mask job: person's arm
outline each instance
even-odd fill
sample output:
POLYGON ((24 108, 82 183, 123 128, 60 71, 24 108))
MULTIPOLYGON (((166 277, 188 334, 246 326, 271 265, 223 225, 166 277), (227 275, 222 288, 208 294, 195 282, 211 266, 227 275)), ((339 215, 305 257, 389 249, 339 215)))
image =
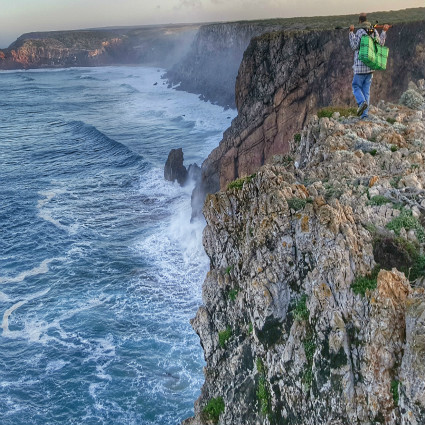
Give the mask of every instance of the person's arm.
POLYGON ((350 46, 351 47, 353 51, 355 51, 359 49, 360 39, 361 41, 361 36, 363 35, 361 31, 357 31, 356 35, 355 33, 354 35, 354 25, 351 25, 350 28, 349 36, 350 46))
POLYGON ((379 37, 380 45, 382 46, 384 45, 386 40, 387 30, 389 29, 389 25, 385 24, 381 33, 379 37))

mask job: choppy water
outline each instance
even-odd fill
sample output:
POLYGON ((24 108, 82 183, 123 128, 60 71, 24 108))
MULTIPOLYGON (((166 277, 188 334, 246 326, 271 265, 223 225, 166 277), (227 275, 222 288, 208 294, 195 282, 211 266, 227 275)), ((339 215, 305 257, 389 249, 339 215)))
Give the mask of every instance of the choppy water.
POLYGON ((185 163, 201 162, 218 142, 235 113, 200 101, 196 96, 168 89, 161 80, 159 70, 148 68, 112 67, 108 68, 0 73, 0 421, 2 425, 41 424, 177 424, 192 413, 192 407, 203 380, 202 372, 203 360, 199 342, 189 323, 201 301, 201 284, 209 263, 201 247, 202 224, 189 224, 191 187, 182 188, 163 180, 163 165, 171 148, 184 147, 185 163))

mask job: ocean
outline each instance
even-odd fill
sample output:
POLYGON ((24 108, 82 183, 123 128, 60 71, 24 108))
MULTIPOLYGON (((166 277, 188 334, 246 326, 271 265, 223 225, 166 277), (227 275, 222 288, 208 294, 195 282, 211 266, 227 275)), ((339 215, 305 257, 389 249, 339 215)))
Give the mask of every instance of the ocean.
POLYGON ((193 182, 184 187, 163 180, 163 168, 170 149, 183 147, 186 164, 201 163, 220 140, 236 112, 198 100, 198 96, 169 88, 160 77, 163 70, 142 66, 6 72, 0 74, 0 425, 39 424, 178 424, 193 413, 193 404, 202 386, 204 360, 198 338, 189 323, 201 302, 201 285, 210 264, 202 248, 203 221, 190 223, 190 198, 193 182))

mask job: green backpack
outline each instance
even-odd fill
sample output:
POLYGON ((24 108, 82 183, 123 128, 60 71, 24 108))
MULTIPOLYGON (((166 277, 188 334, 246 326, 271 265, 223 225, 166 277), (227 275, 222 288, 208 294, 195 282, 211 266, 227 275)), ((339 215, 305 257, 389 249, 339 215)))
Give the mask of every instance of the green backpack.
POLYGON ((381 46, 378 40, 369 36, 370 35, 364 35, 361 39, 358 57, 360 61, 361 61, 370 68, 374 70, 385 70, 387 65, 387 60, 389 52, 389 47, 381 46))

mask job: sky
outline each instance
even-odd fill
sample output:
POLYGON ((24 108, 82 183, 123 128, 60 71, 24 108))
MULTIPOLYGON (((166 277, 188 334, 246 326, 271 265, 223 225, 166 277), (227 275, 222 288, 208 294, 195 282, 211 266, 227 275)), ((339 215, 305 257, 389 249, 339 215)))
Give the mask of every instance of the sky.
POLYGON ((299 16, 334 15, 353 13, 392 10, 424 6, 424 0, 358 0, 352 1, 330 0, 165 0, 0 0, 0 47, 6 47, 22 34, 27 32, 89 28, 109 26, 123 26, 177 23, 226 21, 248 19, 281 18, 299 16))

